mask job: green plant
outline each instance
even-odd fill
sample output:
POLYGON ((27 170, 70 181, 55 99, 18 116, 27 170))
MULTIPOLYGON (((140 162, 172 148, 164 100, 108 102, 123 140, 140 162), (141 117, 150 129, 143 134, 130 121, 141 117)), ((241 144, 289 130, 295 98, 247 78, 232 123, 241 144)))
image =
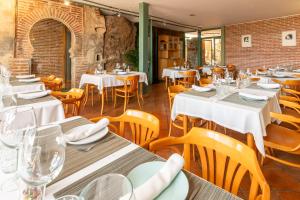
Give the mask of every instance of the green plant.
POLYGON ((132 50, 127 51, 124 55, 124 59, 127 64, 131 66, 132 66, 133 70, 136 70, 137 71, 139 67, 139 53, 137 48, 132 50))

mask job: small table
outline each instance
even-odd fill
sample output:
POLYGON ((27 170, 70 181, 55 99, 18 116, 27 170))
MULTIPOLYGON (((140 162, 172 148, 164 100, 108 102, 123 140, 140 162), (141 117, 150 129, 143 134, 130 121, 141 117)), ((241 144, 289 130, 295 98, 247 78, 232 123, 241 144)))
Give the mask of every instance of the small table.
POLYGON ((34 92, 43 91, 45 90, 45 86, 43 82, 37 81, 39 82, 29 82, 31 83, 25 82, 21 82, 17 79, 13 79, 10 82, 11 87, 12 85, 12 89, 14 94, 21 93, 27 93, 34 92))
POLYGON ((172 120, 175 120, 177 115, 184 115, 184 134, 187 134, 187 116, 195 117, 214 122, 222 126, 247 135, 247 141, 249 146, 253 148, 256 146, 259 151, 262 155, 265 155, 263 137, 266 136, 266 126, 271 123, 270 112, 282 113, 280 107, 278 100, 278 96, 280 89, 272 90, 264 89, 260 88, 253 84, 246 88, 234 91, 227 96, 221 99, 216 99, 216 91, 204 92, 199 92, 192 90, 187 91, 176 95, 173 104, 171 116, 172 120), (241 91, 247 92, 252 90, 270 97, 268 101, 249 101, 239 98, 238 92, 241 91))
POLYGON ((165 79, 171 78, 174 83, 175 86, 176 82, 175 80, 179 78, 183 78, 183 74, 182 76, 181 72, 192 71, 196 71, 196 76, 197 80, 200 80, 200 74, 198 70, 192 69, 181 69, 169 68, 165 68, 163 69, 162 78, 167 78, 165 79))
MULTIPOLYGON (((59 100, 52 96, 49 95, 44 97, 33 99, 22 99, 15 97, 17 101, 17 105, 18 107, 27 106, 33 107, 35 113, 38 126, 44 125, 53 122, 64 119, 65 118, 63 106, 61 102, 59 100)), ((8 103, 4 101, 3 104, 3 109, 8 109, 12 105, 8 105, 8 103)))
POLYGON ((148 85, 148 81, 147 74, 144 72, 138 72, 132 71, 125 75, 121 75, 109 73, 105 74, 83 74, 80 81, 79 88, 81 88, 86 84, 91 84, 95 85, 98 89, 102 99, 101 110, 101 114, 102 116, 104 105, 104 100, 103 89, 106 88, 112 87, 123 86, 124 84, 123 82, 116 79, 117 76, 130 76, 139 75, 140 79, 139 78, 140 88, 140 93, 142 100, 143 98, 143 84, 144 82, 147 86, 148 85))

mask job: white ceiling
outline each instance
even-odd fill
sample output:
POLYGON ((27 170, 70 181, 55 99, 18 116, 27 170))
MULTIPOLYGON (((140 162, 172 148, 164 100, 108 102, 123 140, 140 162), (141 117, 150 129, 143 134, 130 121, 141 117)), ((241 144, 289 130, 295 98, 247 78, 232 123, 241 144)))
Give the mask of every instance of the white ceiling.
POLYGON ((205 28, 232 24, 250 21, 272 18, 296 14, 300 14, 300 0, 89 0, 102 4, 115 7, 126 10, 138 12, 139 8, 139 3, 144 1, 150 4, 150 15, 163 18, 185 24, 189 25, 198 26, 205 28), (195 16, 190 16, 190 14, 195 14, 195 16))

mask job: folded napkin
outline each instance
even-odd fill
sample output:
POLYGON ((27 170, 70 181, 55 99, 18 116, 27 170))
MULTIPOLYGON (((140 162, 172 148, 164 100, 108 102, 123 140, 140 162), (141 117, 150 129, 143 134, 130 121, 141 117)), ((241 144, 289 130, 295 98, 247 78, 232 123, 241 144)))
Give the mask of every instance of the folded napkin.
POLYGON ((266 75, 268 73, 265 71, 260 71, 258 70, 256 71, 258 75, 266 75))
MULTIPOLYGON (((166 189, 181 170, 184 164, 184 159, 178 154, 174 154, 170 156, 170 157, 159 171, 148 180, 144 183, 136 188, 135 188, 133 192, 135 196, 135 200, 152 200, 159 196, 162 191, 166 189)), ((128 199, 128 195, 126 195, 122 197, 119 199, 122 200, 128 199)))
POLYGON ((207 92, 212 90, 212 88, 210 87, 204 87, 193 85, 192 84, 192 89, 199 92, 207 92))
POLYGON ((35 74, 31 74, 33 75, 17 75, 16 78, 18 79, 22 79, 35 78, 35 74))
POLYGON ((300 73, 300 69, 297 69, 293 70, 293 72, 295 72, 300 73))
POLYGON ((94 124, 90 124, 90 126, 82 126, 86 128, 80 129, 77 128, 79 127, 74 128, 69 131, 68 130, 69 134, 64 134, 64 138, 66 142, 73 142, 81 140, 86 138, 100 131, 108 126, 109 122, 110 121, 106 118, 104 118, 94 124))
POLYGON ((282 77, 286 77, 286 74, 280 73, 276 73, 272 75, 275 77, 282 78, 282 77))
POLYGON ((239 92, 239 95, 243 97, 255 100, 268 100, 269 97, 264 95, 260 95, 253 93, 243 92, 239 92))
POLYGON ((276 83, 259 83, 258 81, 257 86, 267 89, 275 89, 280 88, 280 84, 276 83))
POLYGON ((19 82, 26 82, 30 83, 31 82, 35 82, 40 81, 40 78, 32 78, 30 79, 19 79, 19 82))
POLYGON ((45 91, 30 93, 23 93, 23 94, 21 93, 17 94, 17 98, 26 99, 34 99, 43 97, 48 95, 51 94, 51 90, 47 90, 45 91))

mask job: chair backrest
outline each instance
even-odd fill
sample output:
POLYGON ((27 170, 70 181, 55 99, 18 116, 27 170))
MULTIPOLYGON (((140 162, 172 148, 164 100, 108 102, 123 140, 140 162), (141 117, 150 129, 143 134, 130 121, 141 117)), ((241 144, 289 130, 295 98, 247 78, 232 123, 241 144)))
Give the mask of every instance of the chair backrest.
POLYGON ((54 80, 48 82, 48 86, 51 90, 56 91, 61 90, 62 88, 63 83, 63 79, 61 78, 57 78, 53 79, 54 80))
POLYGON ((118 117, 113 120, 115 122, 120 122, 119 133, 122 136, 124 136, 125 130, 125 125, 128 124, 130 128, 133 142, 139 145, 142 145, 150 139, 153 138, 158 138, 159 134, 159 125, 160 123, 158 118, 153 115, 152 114, 137 110, 132 110, 128 109, 122 115, 118 117))
POLYGON ((287 80, 282 83, 283 85, 283 87, 291 89, 298 91, 300 91, 300 80, 287 80))
POLYGON ((133 76, 117 76, 116 79, 122 81, 124 84, 124 89, 127 91, 132 93, 138 91, 139 77, 139 75, 135 75, 133 76))
POLYGON ((47 78, 48 81, 51 81, 55 79, 57 77, 54 75, 49 75, 47 78))
POLYGON ((71 96, 74 97, 79 100, 83 99, 84 95, 84 90, 79 88, 74 88, 70 89, 67 93, 71 96))
POLYGON ((169 86, 168 88, 168 92, 169 102, 170 110, 172 110, 173 101, 176 94, 183 92, 187 90, 188 89, 181 85, 175 85, 173 86, 169 86))
POLYGON ((225 71, 224 68, 218 67, 214 67, 212 71, 213 74, 217 74, 221 76, 223 79, 225 71))
POLYGON ((232 72, 236 71, 236 66, 232 64, 228 64, 227 67, 228 71, 232 72))
POLYGON ((201 77, 200 81, 199 79, 199 85, 202 86, 206 86, 210 84, 212 84, 212 78, 210 77, 204 78, 201 77))
POLYGON ((150 150, 156 150, 164 146, 184 144, 184 151, 185 167, 188 171, 190 168, 190 145, 194 145, 197 147, 200 157, 202 173, 203 178, 236 195, 237 195, 241 182, 248 171, 251 177, 251 182, 248 200, 254 200, 258 199, 265 200, 270 200, 270 189, 264 177, 259 165, 255 152, 249 147, 241 142, 223 134, 206 129, 193 127, 187 135, 177 138, 173 137, 165 138, 155 141, 150 144, 150 150))
POLYGON ((194 70, 190 70, 188 71, 184 71, 179 73, 183 76, 183 82, 189 86, 190 85, 191 85, 195 84, 196 78, 196 73, 198 73, 194 70))

